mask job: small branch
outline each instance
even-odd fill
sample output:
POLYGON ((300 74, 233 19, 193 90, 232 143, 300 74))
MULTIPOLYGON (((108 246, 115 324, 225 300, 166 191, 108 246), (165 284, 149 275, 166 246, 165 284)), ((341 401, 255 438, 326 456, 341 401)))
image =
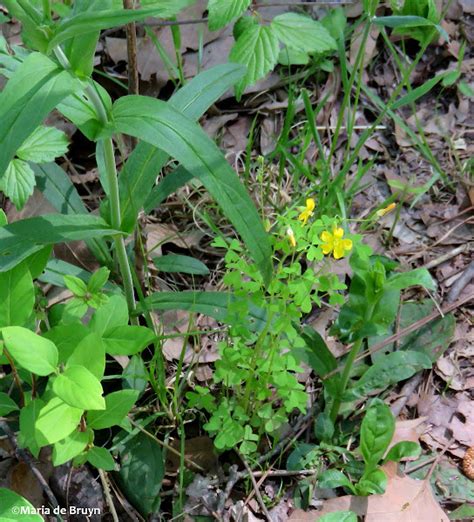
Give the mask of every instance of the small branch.
POLYGON ((43 476, 36 466, 32 458, 28 452, 18 446, 16 437, 14 433, 6 422, 0 419, 0 429, 4 431, 13 447, 18 460, 25 462, 38 481, 41 486, 43 491, 52 507, 57 508, 59 504, 54 494, 43 476))
POLYGON ((258 485, 251 469, 249 465, 243 455, 237 450, 236 451, 248 473, 253 486, 254 491, 258 502, 268 522, 272 522, 271 516, 264 502, 259 489, 258 485))
POLYGON ((114 522, 119 522, 119 520, 114 504, 110 491, 108 482, 107 475, 102 469, 98 469, 99 474, 102 485, 106 499, 107 504, 109 508, 114 522))
POLYGON ((24 393, 20 379, 14 362, 7 349, 5 347, 3 351, 3 352, 5 356, 8 360, 10 366, 12 370, 13 377, 20 394, 20 407, 24 407, 24 393))
POLYGON ((471 262, 464 271, 462 275, 458 278, 452 286, 448 294, 447 300, 450 304, 457 299, 462 291, 471 281, 474 277, 474 261, 471 262))

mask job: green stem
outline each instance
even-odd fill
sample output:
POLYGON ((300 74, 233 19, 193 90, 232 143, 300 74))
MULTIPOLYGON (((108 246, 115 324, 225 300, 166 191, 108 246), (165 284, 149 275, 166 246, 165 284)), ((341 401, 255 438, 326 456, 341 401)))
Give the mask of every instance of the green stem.
MULTIPOLYGON (((338 395, 335 398, 330 415, 332 422, 335 423, 342 403, 342 399, 347 387, 355 360, 361 348, 365 338, 363 337, 354 342, 347 358, 341 378, 341 382, 338 395)), ((370 321, 376 304, 368 305, 365 316, 365 323, 371 322, 370 321)))
MULTIPOLYGON (((117 171, 115 161, 114 149, 112 137, 104 139, 104 150, 106 174, 109 186, 110 212, 110 224, 115 230, 120 230, 121 220, 120 202, 117 171)), ((131 318, 132 323, 138 324, 138 321, 134 314, 136 307, 133 284, 132 274, 127 254, 123 235, 119 234, 113 236, 114 245, 121 274, 126 298, 131 318)), ((103 102, 97 90, 91 81, 86 87, 85 91, 96 111, 98 118, 103 125, 106 125, 109 121, 108 115, 103 102)), ((55 55, 62 66, 67 70, 71 69, 69 61, 61 48, 58 45, 54 50, 55 55)))
POLYGON ((43 5, 43 10, 44 16, 46 20, 50 21, 52 20, 51 13, 51 1, 49 0, 44 0, 42 1, 43 5))

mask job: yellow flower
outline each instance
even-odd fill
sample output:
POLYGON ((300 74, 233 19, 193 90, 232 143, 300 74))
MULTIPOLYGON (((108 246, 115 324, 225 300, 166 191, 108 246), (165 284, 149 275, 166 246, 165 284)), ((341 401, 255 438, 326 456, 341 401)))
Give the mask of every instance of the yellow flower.
POLYGON ((344 234, 344 230, 342 228, 334 226, 332 232, 325 231, 321 233, 320 239, 324 242, 321 246, 322 250, 325 255, 329 255, 332 251, 335 259, 339 259, 345 256, 346 251, 350 251, 353 245, 351 239, 343 239, 344 234))
POLYGON ((396 204, 394 203, 392 203, 387 206, 387 207, 380 209, 376 211, 376 215, 379 217, 382 217, 389 213, 396 208, 396 204))
POLYGON ((306 207, 301 213, 298 218, 299 220, 303 222, 303 225, 305 225, 310 217, 314 214, 313 213, 315 206, 315 202, 313 198, 308 198, 306 201, 306 207))
POLYGON ((294 233, 291 227, 288 227, 286 232, 287 234, 290 245, 294 248, 296 247, 296 241, 294 233))

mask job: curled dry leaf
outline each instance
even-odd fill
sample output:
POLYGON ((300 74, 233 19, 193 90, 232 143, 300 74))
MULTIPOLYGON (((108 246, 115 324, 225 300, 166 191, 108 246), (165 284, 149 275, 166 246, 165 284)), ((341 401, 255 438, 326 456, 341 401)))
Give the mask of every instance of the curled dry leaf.
POLYGON ((330 499, 324 502, 322 510, 318 511, 305 512, 300 510, 295 511, 289 519, 289 522, 313 522, 320 519, 323 515, 337 511, 351 511, 364 518, 365 522, 447 522, 450 520, 434 498, 429 482, 415 480, 402 473, 397 471, 397 464, 389 463, 382 468, 387 475, 388 481, 386 491, 383 495, 372 495, 368 497, 359 497, 351 495, 330 499))

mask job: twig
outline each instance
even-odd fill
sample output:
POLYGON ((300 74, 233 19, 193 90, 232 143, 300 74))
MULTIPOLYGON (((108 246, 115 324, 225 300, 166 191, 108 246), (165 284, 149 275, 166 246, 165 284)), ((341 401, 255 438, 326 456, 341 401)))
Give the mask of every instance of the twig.
POLYGON ((100 478, 104 492, 107 504, 109 508, 114 522, 119 522, 119 520, 114 504, 111 494, 106 473, 102 469, 98 468, 100 478))
MULTIPOLYGON (((355 360, 355 362, 359 361, 372 354, 389 345, 408 334, 414 331, 435 319, 439 317, 440 313, 437 309, 436 311, 412 324, 373 346, 372 348, 361 353, 355 360)), ((474 299, 474 293, 458 300, 452 304, 448 305, 442 309, 442 313, 445 315, 474 299)), ((338 368, 323 376, 326 379, 339 372, 342 368, 338 366, 338 368)), ((351 347, 349 347, 344 354, 349 352, 351 347)))
POLYGON ((236 451, 244 465, 247 471, 251 481, 254 489, 255 495, 260 506, 268 522, 272 522, 271 516, 264 502, 260 492, 259 487, 254 476, 252 471, 244 456, 237 450, 236 451))
POLYGON ((470 243, 465 243, 447 252, 423 265, 423 267, 427 269, 431 269, 436 267, 443 263, 460 254, 472 248, 473 245, 470 243))
POLYGON ((24 404, 24 393, 20 378, 19 377, 15 364, 8 351, 5 347, 3 351, 3 352, 8 361, 9 364, 11 368, 14 380, 20 394, 20 406, 22 407, 24 404))
POLYGON ((470 282, 474 277, 474 261, 472 261, 467 267, 463 273, 455 282, 452 286, 448 294, 447 299, 448 302, 452 302, 456 300, 459 296, 462 291, 470 282))
POLYGON ((54 509, 60 506, 53 492, 45 479, 34 463, 33 459, 28 452, 18 446, 16 437, 14 433, 6 422, 0 419, 0 429, 4 431, 13 447, 15 452, 16 457, 26 463, 40 484, 44 493, 47 497, 49 502, 54 509))
POLYGON ((276 470, 260 471, 256 471, 252 472, 252 475, 257 478, 258 477, 282 477, 305 476, 311 476, 316 474, 319 470, 314 469, 310 470, 296 470, 292 471, 284 470, 276 470))
POLYGON ((445 453, 451 445, 455 439, 453 436, 452 438, 448 440, 442 450, 436 457, 428 472, 428 473, 424 480, 428 483, 434 471, 440 460, 445 453))
MULTIPOLYGON (((157 443, 163 447, 168 451, 180 457, 181 457, 181 453, 171 446, 164 442, 160 440, 155 436, 151 433, 146 430, 141 426, 137 423, 131 419, 129 419, 132 425, 134 426, 157 443)), ((184 462, 189 465, 202 472, 205 472, 205 469, 184 455, 184 462)))
POLYGON ((430 464, 435 461, 437 457, 433 457, 421 462, 417 463, 413 466, 409 467, 406 467, 404 471, 405 474, 409 474, 421 469, 429 464, 430 464))

